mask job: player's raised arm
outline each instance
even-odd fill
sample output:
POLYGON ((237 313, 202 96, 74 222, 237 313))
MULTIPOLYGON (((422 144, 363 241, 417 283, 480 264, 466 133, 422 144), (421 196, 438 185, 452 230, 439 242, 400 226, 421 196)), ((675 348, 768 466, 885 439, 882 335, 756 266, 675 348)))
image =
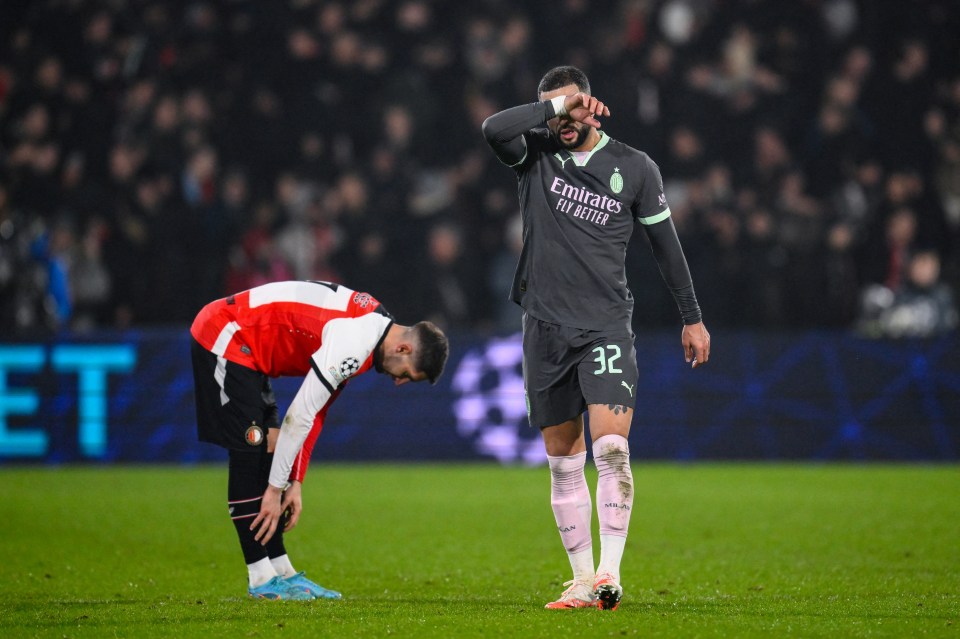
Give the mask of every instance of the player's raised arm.
POLYGON ((540 126, 555 115, 551 102, 539 102, 510 108, 488 117, 482 125, 483 135, 500 161, 511 167, 520 164, 527 156, 527 144, 523 135, 535 127, 540 126))

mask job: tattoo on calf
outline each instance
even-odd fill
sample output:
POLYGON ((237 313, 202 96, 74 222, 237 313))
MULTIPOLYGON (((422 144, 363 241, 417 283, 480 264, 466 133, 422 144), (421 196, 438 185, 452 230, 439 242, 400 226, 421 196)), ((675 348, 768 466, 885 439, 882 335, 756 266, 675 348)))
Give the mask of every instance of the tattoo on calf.
POLYGON ((621 414, 621 413, 626 414, 627 410, 628 410, 626 406, 617 404, 607 404, 607 407, 614 412, 615 416, 621 414))

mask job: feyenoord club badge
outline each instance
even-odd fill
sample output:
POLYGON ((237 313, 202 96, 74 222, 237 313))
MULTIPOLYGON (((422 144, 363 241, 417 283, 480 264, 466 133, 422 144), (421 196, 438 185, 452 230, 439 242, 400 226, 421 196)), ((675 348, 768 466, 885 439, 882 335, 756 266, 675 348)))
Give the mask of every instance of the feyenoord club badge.
POLYGON ((372 301, 372 297, 368 293, 362 292, 358 292, 354 295, 353 302, 358 305, 362 308, 366 308, 370 303, 372 301))
POLYGON ((253 421, 251 425, 245 432, 245 441, 252 446, 259 446, 263 440, 263 430, 253 421))

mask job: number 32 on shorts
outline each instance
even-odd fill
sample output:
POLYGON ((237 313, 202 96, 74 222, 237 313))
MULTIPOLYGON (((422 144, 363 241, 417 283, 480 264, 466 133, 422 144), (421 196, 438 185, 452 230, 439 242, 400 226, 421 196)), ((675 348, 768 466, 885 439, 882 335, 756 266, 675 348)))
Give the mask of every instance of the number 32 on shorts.
POLYGON ((607 373, 616 374, 623 373, 622 369, 615 367, 614 363, 621 357, 621 350, 619 345, 613 344, 604 346, 597 346, 591 352, 597 353, 597 357, 592 360, 598 363, 599 368, 593 372, 596 375, 601 375, 607 373))

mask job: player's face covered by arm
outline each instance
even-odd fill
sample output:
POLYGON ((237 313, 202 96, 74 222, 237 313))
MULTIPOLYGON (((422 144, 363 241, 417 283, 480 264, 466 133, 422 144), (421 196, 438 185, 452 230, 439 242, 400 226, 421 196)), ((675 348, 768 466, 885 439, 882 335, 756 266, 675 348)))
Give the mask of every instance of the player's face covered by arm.
POLYGON ((513 107, 490 116, 483 124, 482 130, 486 140, 502 163, 515 168, 521 165, 527 157, 528 152, 525 134, 532 129, 543 125, 549 117, 554 117, 551 103, 541 102, 513 107))

